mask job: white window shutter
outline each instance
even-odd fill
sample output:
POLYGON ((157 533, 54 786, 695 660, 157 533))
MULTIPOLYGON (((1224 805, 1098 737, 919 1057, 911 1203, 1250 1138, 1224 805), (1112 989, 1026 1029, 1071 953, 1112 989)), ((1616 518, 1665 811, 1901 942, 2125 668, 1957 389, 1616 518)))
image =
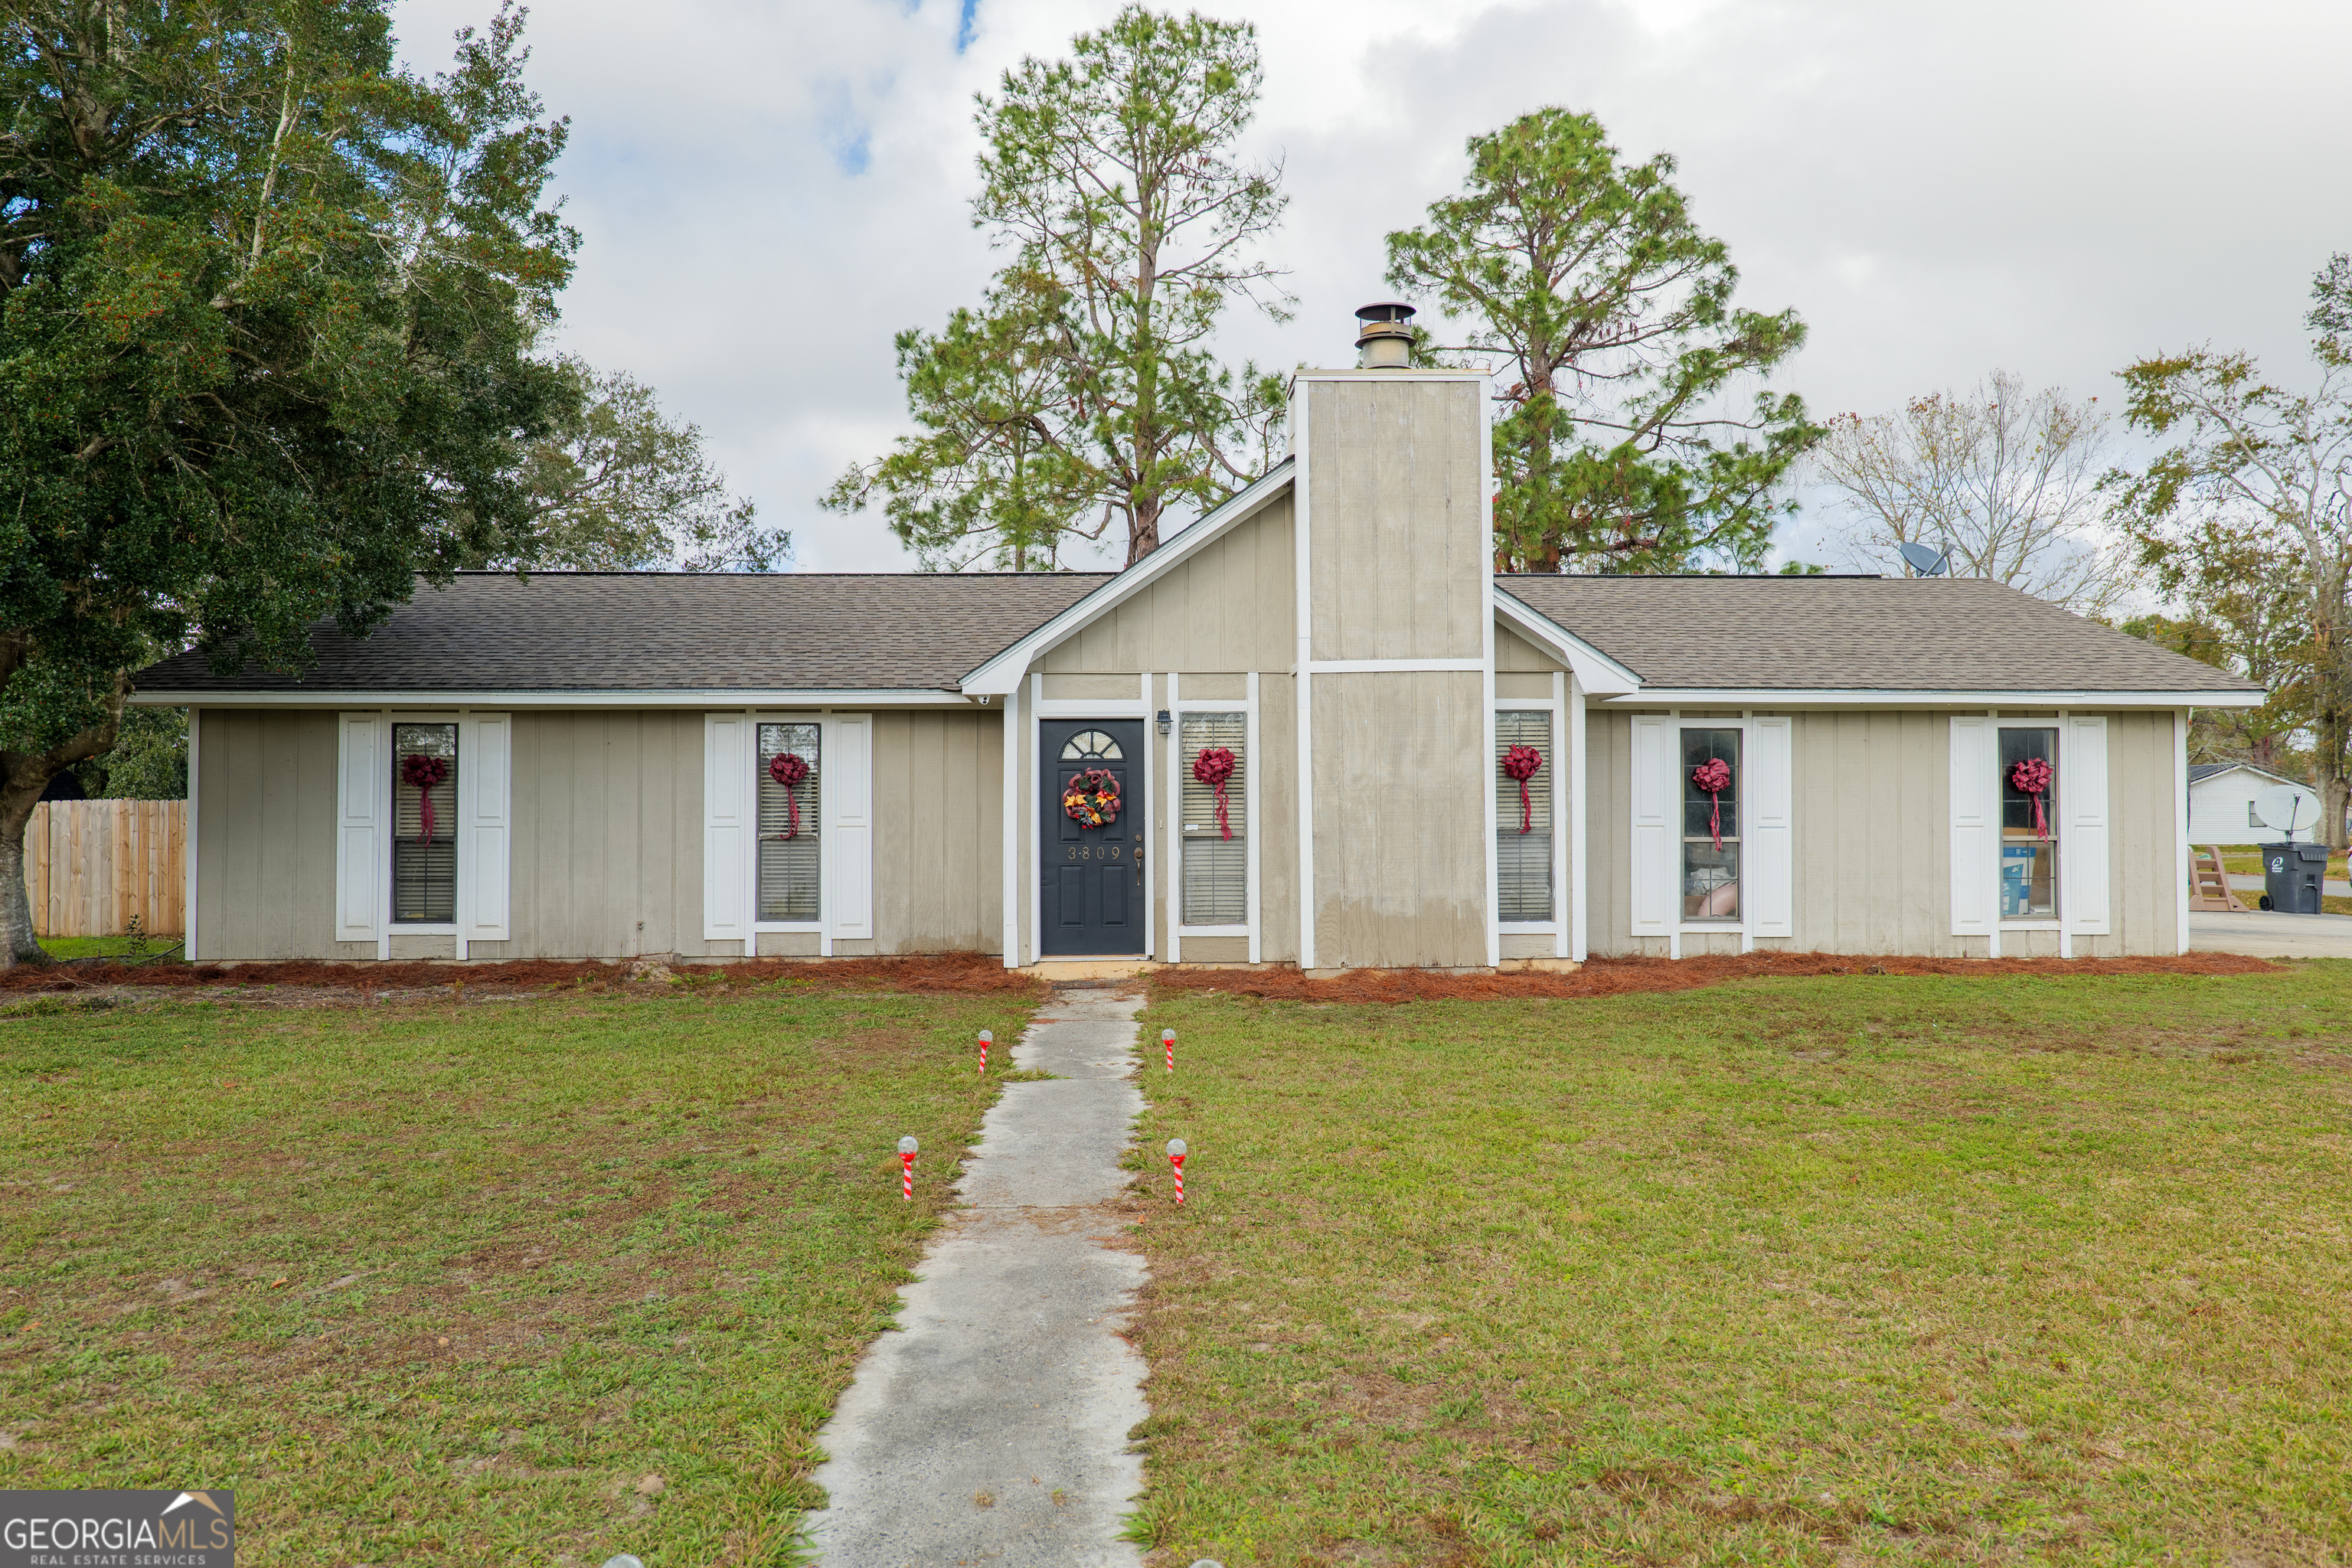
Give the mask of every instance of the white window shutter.
POLYGON ((752 723, 747 714, 708 713, 705 720, 703 892, 705 941, 750 941, 751 936, 752 887, 755 853, 752 723))
POLYGON ((1676 834, 1674 830, 1679 801, 1673 776, 1674 721, 1660 716, 1636 716, 1631 719, 1631 935, 1669 937, 1674 930, 1676 834))
POLYGON ((1950 721, 1950 856, 1949 868, 1953 935, 1993 935, 1994 931, 1998 835, 1997 730, 1992 719, 1958 715, 1950 721))
POLYGON ((1745 771, 1749 816, 1742 826, 1752 935, 1759 938, 1793 936, 1793 721, 1785 717, 1758 718, 1750 722, 1745 771))
POLYGON ((459 816, 457 867, 461 885, 460 937, 467 942, 504 942, 510 938, 510 868, 512 829, 511 779, 511 716, 504 713, 473 713, 462 720, 458 756, 459 816))
POLYGON ((873 832, 872 804, 872 721, 870 715, 835 715, 827 720, 824 752, 830 776, 825 796, 828 900, 831 936, 836 939, 866 939, 874 937, 872 872, 873 832))
POLYGON ((378 713, 340 714, 339 736, 334 941, 375 943, 386 918, 388 860, 383 821, 384 797, 389 794, 388 728, 378 713))
POLYGON ((2056 789, 2061 815, 2059 857, 2066 879, 2064 916, 2067 931, 2075 935, 2107 935, 2111 932, 2109 793, 2108 788, 2107 720, 2099 716, 2069 717, 2060 752, 2056 789))

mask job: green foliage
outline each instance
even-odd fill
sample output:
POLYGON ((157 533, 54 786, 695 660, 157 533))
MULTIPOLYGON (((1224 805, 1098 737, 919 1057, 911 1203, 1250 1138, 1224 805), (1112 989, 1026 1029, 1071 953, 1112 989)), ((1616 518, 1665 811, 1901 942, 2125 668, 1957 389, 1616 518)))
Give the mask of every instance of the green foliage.
MULTIPOLYGON (((566 136, 522 84, 519 12, 463 34, 451 72, 425 82, 396 69, 384 0, 228 0, 210 5, 30 0, 0 17, 0 97, 12 110, 0 153, 0 842, 9 839, 49 775, 111 743, 132 669, 154 648, 199 645, 224 663, 305 664, 308 626, 324 615, 362 632, 410 594, 416 571, 440 578, 466 560, 519 552, 530 538, 533 510, 515 470, 517 444, 543 437, 571 393, 561 371, 529 353, 568 276, 576 239, 540 195, 566 136)), ((36 953, 16 891, 0 889, 0 934, 16 955, 36 953)))
POLYGON ((80 763, 76 770, 91 798, 156 800, 187 799, 188 773, 187 764, 188 713, 184 708, 129 707, 124 710, 113 746, 100 757, 80 763))
POLYGON ((1431 204, 1425 226, 1388 235, 1388 282, 1402 292, 1428 297, 1470 328, 1462 343, 1422 350, 1446 363, 1507 362, 1506 411, 1494 426, 1498 570, 1692 570, 1711 560, 1749 568, 1761 560, 1776 519, 1794 506, 1775 497, 1791 463, 1821 436, 1798 396, 1755 390, 1745 411, 1732 406, 1735 384, 1766 374, 1802 345, 1806 328, 1792 310, 1768 316, 1732 304, 1738 275, 1724 244, 1696 228, 1665 153, 1636 165, 1622 162, 1595 117, 1555 108, 1536 111, 1467 143, 1472 166, 1462 194, 1431 204))
POLYGON ((1279 169, 1242 166, 1232 151, 1254 115, 1262 80, 1253 26, 1128 6, 1106 28, 1076 37, 1066 59, 1024 58, 975 116, 983 142, 973 220, 1013 254, 975 310, 958 310, 940 335, 910 330, 897 338, 898 363, 918 432, 837 480, 823 504, 847 514, 880 500, 892 530, 927 567, 1053 568, 1070 541, 1118 538, 1129 564, 1156 548, 1170 508, 1213 506, 1266 468, 1282 397, 1278 377, 1223 366, 1206 344, 1225 307, 1238 299, 1280 320, 1289 304, 1254 245, 1280 217, 1279 169))
POLYGON ((2259 733, 2276 735, 2307 724, 2332 843, 2342 847, 2347 799, 2352 796, 2352 258, 2337 255, 2315 277, 2310 315, 2316 378, 2301 392, 2267 381, 2252 355, 2207 348, 2150 356, 2120 372, 2127 389, 2126 419, 2147 436, 2170 442, 2142 468, 2108 475, 2115 520, 2137 542, 2160 586, 2179 596, 2227 647, 2236 668, 2273 689, 2272 702, 2254 720, 2259 733))
POLYGON ((598 373, 577 359, 559 362, 572 391, 548 434, 525 447, 520 474, 533 516, 528 552, 511 558, 478 557, 466 564, 614 571, 675 565, 686 571, 774 571, 791 551, 790 532, 758 522, 754 501, 729 494, 726 478, 707 459, 698 426, 665 417, 654 390, 624 373, 598 373))

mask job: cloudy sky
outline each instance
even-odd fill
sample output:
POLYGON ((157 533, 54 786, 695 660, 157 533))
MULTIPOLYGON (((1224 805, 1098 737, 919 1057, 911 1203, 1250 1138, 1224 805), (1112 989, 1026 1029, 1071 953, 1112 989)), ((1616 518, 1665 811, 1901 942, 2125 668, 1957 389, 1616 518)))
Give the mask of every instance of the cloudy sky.
MULTIPOLYGON (((2352 5, 2304 0, 1544 0, 1517 4, 1260 0, 1210 10, 1258 25, 1267 77, 1253 153, 1283 162, 1291 209, 1271 248, 1301 303, 1290 324, 1231 317, 1225 352, 1272 364, 1352 363, 1352 308, 1381 297, 1382 237, 1459 183, 1465 138, 1545 103, 1595 111, 1629 158, 1672 152, 1699 222, 1727 241, 1749 306, 1799 309, 1812 336, 1780 378, 1822 413, 1885 411, 1911 394, 1971 383, 1996 365, 2113 404, 2116 369, 2144 353, 2207 342, 2261 353, 2281 377, 2300 372, 2307 280, 2331 250, 2352 249, 2352 185, 2340 68, 2352 55, 2352 5)), ((586 246, 566 304, 565 348, 643 377, 702 429, 734 483, 794 531, 800 570, 895 569, 907 563, 878 521, 824 514, 814 499, 849 461, 878 452, 902 426, 889 338, 977 298, 992 261, 970 222, 972 98, 1024 54, 1050 55, 1117 8, 1105 0, 667 0, 658 16, 622 0, 541 0, 530 21, 531 82, 574 130, 558 183, 586 246)), ((412 64, 440 66, 453 29, 486 15, 489 0, 405 0, 395 15, 412 64)), ((1818 521, 1798 521, 1781 542, 1809 557, 1818 521)))

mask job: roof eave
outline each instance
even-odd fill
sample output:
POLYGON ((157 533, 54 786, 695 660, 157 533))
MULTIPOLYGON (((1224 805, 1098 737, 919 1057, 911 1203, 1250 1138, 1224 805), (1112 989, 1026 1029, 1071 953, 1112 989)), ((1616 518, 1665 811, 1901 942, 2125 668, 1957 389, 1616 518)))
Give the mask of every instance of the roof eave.
POLYGON ((689 709, 875 707, 988 704, 989 699, 950 688, 782 689, 778 688, 543 689, 540 689, 247 690, 162 689, 134 692, 130 705, 146 707, 282 707, 287 708, 442 710, 459 708, 577 708, 598 707, 689 709))
POLYGON ((1606 700, 1609 706, 1890 706, 1976 708, 2051 707, 2054 708, 2249 709, 2262 705, 2267 694, 2237 690, 2179 691, 2132 689, 1982 689, 1854 688, 1755 688, 1713 689, 1647 687, 1636 692, 1606 700))

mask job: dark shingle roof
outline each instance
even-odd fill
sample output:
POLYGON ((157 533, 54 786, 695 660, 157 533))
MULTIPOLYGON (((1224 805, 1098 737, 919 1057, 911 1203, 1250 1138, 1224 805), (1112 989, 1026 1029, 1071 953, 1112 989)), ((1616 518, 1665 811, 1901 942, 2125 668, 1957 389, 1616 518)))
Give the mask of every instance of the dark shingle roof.
POLYGON ((300 678, 261 671, 215 675, 200 654, 181 654, 140 672, 137 685, 147 691, 543 691, 740 689, 953 689, 964 674, 1108 580, 1104 574, 731 574, 543 573, 522 582, 507 574, 465 574, 441 590, 425 585, 370 637, 351 638, 325 622, 312 631, 319 662, 300 678))
POLYGON ((2249 692, 2259 689, 2233 676, 1989 580, 1775 576, 1724 577, 1506 575, 1496 585, 1633 670, 1648 688, 1731 689, 1787 689, 1874 690, 2249 692))

